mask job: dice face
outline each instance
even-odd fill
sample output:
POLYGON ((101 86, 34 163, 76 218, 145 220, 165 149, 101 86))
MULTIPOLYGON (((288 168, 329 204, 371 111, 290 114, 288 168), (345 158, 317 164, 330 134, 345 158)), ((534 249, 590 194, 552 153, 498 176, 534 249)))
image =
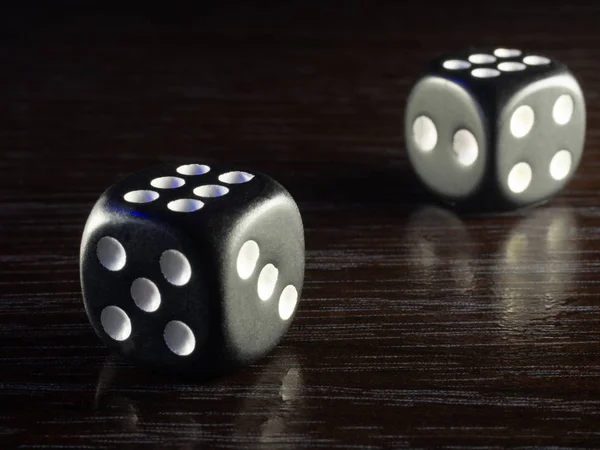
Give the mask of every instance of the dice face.
POLYGON ((210 321, 213 305, 200 299, 209 299, 210 293, 206 281, 206 269, 202 267, 196 250, 175 230, 166 230, 157 223, 134 214, 128 217, 123 214, 111 212, 110 199, 105 206, 106 210, 95 209, 86 228, 81 250, 81 280, 86 312, 94 328, 103 340, 126 355, 142 362, 154 365, 158 362, 174 365, 180 369, 191 362, 179 356, 192 351, 197 358, 205 352, 207 339, 213 325, 210 321))
POLYGON ((194 164, 167 164, 130 175, 107 189, 93 208, 85 227, 80 254, 81 281, 86 311, 95 331, 106 343, 134 360, 164 371, 213 374, 226 371, 255 361, 270 350, 281 340, 292 320, 300 297, 304 273, 304 236, 301 218, 295 202, 283 187, 265 175, 223 167, 194 164))
POLYGON ((500 112, 500 126, 497 132, 496 173, 504 196, 517 205, 534 203, 554 195, 565 186, 578 166, 583 152, 585 133, 585 111, 583 95, 575 79, 569 73, 561 73, 534 82, 523 87, 513 94, 500 112))
POLYGON ((427 76, 416 85, 412 92, 407 111, 407 147, 412 165, 424 183, 440 196, 453 200, 467 198, 477 191, 484 178, 489 156, 488 151, 487 129, 476 100, 467 89, 456 83, 450 83, 439 76, 427 76))
POLYGON ((563 64, 542 56, 525 53, 517 49, 497 48, 472 50, 443 56, 433 61, 411 91, 407 104, 405 120, 406 145, 411 164, 424 185, 447 202, 491 209, 517 208, 545 201, 563 188, 576 170, 583 152, 586 119, 584 98, 578 83, 563 64))
POLYGON ((277 342, 287 329, 299 298, 304 272, 304 247, 302 225, 299 214, 292 208, 288 198, 280 196, 273 198, 245 216, 242 220, 237 221, 230 235, 230 239, 226 250, 223 254, 223 267, 229 268, 223 272, 224 324, 227 328, 227 335, 232 348, 236 349, 236 358, 248 362, 254 359, 256 353, 262 354, 266 348, 271 348, 273 342, 277 342))

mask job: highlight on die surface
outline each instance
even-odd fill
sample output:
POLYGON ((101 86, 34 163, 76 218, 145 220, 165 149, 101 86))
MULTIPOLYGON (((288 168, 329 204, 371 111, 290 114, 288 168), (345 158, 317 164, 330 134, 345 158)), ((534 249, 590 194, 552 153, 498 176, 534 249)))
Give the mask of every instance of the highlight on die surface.
POLYGON ((577 81, 565 65, 546 56, 513 48, 496 47, 461 51, 450 55, 443 55, 432 61, 414 85, 408 98, 405 114, 405 135, 407 152, 414 171, 425 186, 445 202, 466 208, 509 209, 533 205, 546 201, 562 189, 569 181, 578 167, 584 147, 586 120, 584 95, 577 81))
POLYGON ((304 233, 300 212, 290 194, 277 182, 264 174, 223 166, 189 163, 160 165, 129 175, 107 189, 95 204, 85 226, 80 253, 80 275, 85 308, 92 326, 103 341, 129 358, 160 371, 186 374, 215 375, 252 363, 276 346, 290 326, 298 306, 304 280, 304 233))

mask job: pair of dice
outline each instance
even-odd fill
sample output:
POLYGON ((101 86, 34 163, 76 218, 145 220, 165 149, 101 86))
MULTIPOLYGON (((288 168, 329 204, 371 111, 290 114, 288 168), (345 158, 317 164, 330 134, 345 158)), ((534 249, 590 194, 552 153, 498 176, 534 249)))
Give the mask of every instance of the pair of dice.
MULTIPOLYGON (((207 376, 219 374, 252 363, 270 351, 281 340, 295 315, 304 279, 304 233, 300 212, 292 197, 280 184, 266 175, 244 171, 239 168, 196 163, 172 164, 147 169, 129 176, 107 189, 95 205, 85 227, 81 249, 81 280, 86 312, 96 332, 106 343, 132 359, 156 370, 207 376)), ((538 55, 528 55, 516 49, 497 48, 486 51, 471 51, 436 59, 413 87, 406 106, 406 145, 412 166, 424 184, 450 204, 498 209, 535 205, 549 198, 564 186, 577 167, 583 148, 585 128, 584 99, 579 85, 564 65, 538 55)))

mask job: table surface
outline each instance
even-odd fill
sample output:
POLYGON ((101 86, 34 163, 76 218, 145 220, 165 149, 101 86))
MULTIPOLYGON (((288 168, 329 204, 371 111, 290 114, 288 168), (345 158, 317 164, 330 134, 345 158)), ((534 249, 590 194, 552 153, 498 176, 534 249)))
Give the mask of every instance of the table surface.
POLYGON ((202 12, 110 9, 96 3, 64 9, 16 9, 0 18, 0 153, 0 440, 2 448, 236 448, 313 448, 550 447, 600 446, 600 194, 600 103, 600 5, 582 1, 543 8, 510 1, 480 4, 397 4, 380 2, 312 3, 211 6, 202 12), (95 336, 84 313, 78 276, 78 252, 82 228, 92 205, 103 190, 120 177, 145 166, 178 158, 230 162, 271 174, 290 190, 300 206, 306 228, 306 276, 303 297, 296 319, 280 345, 264 359, 237 373, 206 383, 184 382, 145 373, 107 351, 95 336), (474 44, 526 48, 565 61, 579 79, 588 101, 588 133, 582 165, 566 189, 548 203, 529 211, 462 216, 437 205, 418 185, 409 168, 403 143, 403 109, 410 85, 428 60, 440 53, 474 44))

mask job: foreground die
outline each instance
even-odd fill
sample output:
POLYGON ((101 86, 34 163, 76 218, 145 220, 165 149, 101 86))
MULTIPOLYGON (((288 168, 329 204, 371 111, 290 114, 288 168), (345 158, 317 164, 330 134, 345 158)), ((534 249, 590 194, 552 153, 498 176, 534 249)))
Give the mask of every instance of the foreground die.
POLYGON ((406 146, 411 164, 423 184, 446 202, 467 208, 498 209, 512 209, 544 202, 563 188, 578 167, 584 146, 586 121, 584 99, 580 86, 565 65, 542 56, 525 53, 517 49, 496 48, 445 55, 433 61, 414 86, 408 98, 405 117, 406 146))
POLYGON ((267 353, 280 341, 293 319, 303 284, 304 270, 304 233, 300 213, 293 199, 281 185, 265 175, 240 171, 234 168, 191 164, 167 164, 139 172, 122 179, 104 192, 93 208, 84 230, 80 255, 81 282, 86 312, 96 332, 108 345, 140 363, 162 371, 211 375, 225 372, 253 362, 267 353))

